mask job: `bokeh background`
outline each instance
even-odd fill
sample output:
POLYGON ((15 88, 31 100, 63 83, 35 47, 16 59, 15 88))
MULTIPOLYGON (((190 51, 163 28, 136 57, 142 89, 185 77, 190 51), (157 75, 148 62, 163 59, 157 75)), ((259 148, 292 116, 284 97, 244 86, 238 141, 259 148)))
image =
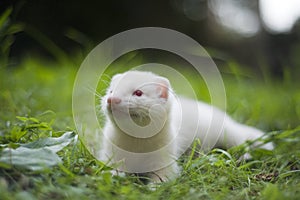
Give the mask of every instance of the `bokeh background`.
MULTIPOLYGON (((60 128, 70 127, 74 129, 72 117, 72 92, 77 70, 88 53, 102 41, 120 32, 139 27, 160 27, 172 29, 184 33, 199 42, 208 52, 214 60, 222 75, 225 85, 227 97, 227 112, 240 122, 255 126, 267 131, 285 129, 298 126, 300 118, 300 86, 299 82, 300 70, 300 25, 299 21, 300 11, 300 1, 296 0, 166 0, 141 1, 135 0, 126 1, 69 0, 0 0, 0 89, 1 93, 0 98, 2 126, 6 126, 7 121, 14 121, 16 116, 36 116, 48 111, 55 112, 56 124, 60 128)), ((182 73, 186 68, 187 62, 170 53, 156 50, 141 50, 136 52, 128 53, 115 61, 110 75, 144 63, 155 62, 172 66, 182 73)), ((210 95, 204 83, 191 71, 186 76, 196 89, 198 99, 210 103, 210 95)), ((100 81, 99 85, 98 96, 103 95, 107 85, 100 81)))
POLYGON ((298 55, 300 51, 300 27, 298 19, 300 15, 300 2, 295 0, 280 1, 276 0, 192 0, 140 1, 136 0, 126 1, 116 1, 80 0, 76 1, 66 0, 62 1, 54 0, 0 0, 0 9, 2 14, 8 8, 12 8, 9 18, 5 23, 20 25, 19 31, 13 34, 13 38, 10 42, 10 61, 7 65, 14 66, 24 57, 37 56, 52 60, 60 61, 71 56, 77 55, 77 62, 80 63, 81 59, 96 45, 105 39, 122 31, 139 27, 153 26, 169 28, 182 32, 193 38, 206 48, 215 59, 220 62, 218 66, 225 64, 221 61, 234 60, 243 66, 251 68, 261 72, 267 69, 275 76, 282 77, 286 68, 299 72, 300 59, 298 55), (78 54, 82 55, 79 59, 78 54))

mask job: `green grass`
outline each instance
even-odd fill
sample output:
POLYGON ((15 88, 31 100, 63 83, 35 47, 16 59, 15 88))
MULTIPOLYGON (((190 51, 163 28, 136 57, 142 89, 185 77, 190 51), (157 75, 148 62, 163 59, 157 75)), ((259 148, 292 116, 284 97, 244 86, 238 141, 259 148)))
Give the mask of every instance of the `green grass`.
MULTIPOLYGON (((182 174, 175 180, 160 185, 154 190, 143 184, 135 176, 117 177, 112 177, 110 171, 101 163, 93 158, 79 141, 72 143, 56 154, 63 160, 60 164, 37 171, 29 170, 21 166, 13 166, 0 162, 0 199, 300 199, 300 98, 299 81, 289 79, 287 75, 284 80, 274 80, 269 77, 260 80, 250 73, 237 73, 233 68, 229 68, 223 72, 225 86, 227 91, 228 112, 238 121, 258 127, 268 132, 276 147, 272 152, 260 150, 252 151, 253 160, 240 162, 239 158, 243 152, 243 147, 238 147, 225 151, 217 149, 193 159, 189 159, 189 156, 183 157, 179 162, 183 169, 182 174)), ((38 141, 42 138, 58 137, 67 131, 75 131, 71 107, 71 99, 73 83, 77 69, 72 66, 41 62, 28 59, 16 68, 5 69, 0 67, 0 158, 3 154, 2 150, 8 147, 17 148, 21 144, 38 141)), ((200 96, 202 91, 198 91, 200 96)), ((30 154, 27 159, 31 159, 30 154)))

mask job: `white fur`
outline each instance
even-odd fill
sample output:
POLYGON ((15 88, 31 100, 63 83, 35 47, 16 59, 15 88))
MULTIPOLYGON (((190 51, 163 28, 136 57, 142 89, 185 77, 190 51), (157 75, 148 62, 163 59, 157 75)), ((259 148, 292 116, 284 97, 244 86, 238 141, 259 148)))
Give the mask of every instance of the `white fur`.
MULTIPOLYGON (((169 144, 171 140, 175 138, 174 142, 170 144, 166 150, 162 153, 146 160, 141 160, 140 162, 128 161, 126 166, 131 172, 143 162, 147 162, 155 160, 158 164, 165 159, 170 159, 164 155, 169 153, 176 157, 184 151, 184 147, 190 144, 194 137, 199 138, 202 143, 202 150, 208 150, 214 147, 218 147, 229 148, 243 143, 248 140, 253 140, 264 135, 262 131, 236 122, 225 113, 218 109, 205 103, 181 97, 176 98, 167 79, 148 72, 129 71, 123 74, 114 75, 106 94, 102 99, 102 109, 107 117, 104 129, 104 136, 114 143, 114 145, 104 139, 103 146, 102 159, 114 159, 116 162, 122 160, 123 153, 116 150, 115 146, 116 145, 130 152, 141 153, 145 153, 150 152, 169 144), (144 112, 151 108, 153 127, 158 127, 160 131, 152 137, 146 138, 141 138, 133 137, 120 129, 113 117, 123 122, 126 129, 133 132, 139 129, 130 122, 129 115, 125 112, 129 109, 133 113, 137 114, 136 122, 146 126, 149 122, 147 117, 150 113, 144 112), (107 102, 108 97, 120 98, 121 102, 111 108, 107 102), (145 93, 139 97, 133 95, 133 92, 138 89, 142 90, 145 93), (162 94, 165 87, 169 89, 167 97, 162 94)), ((150 178, 154 181, 165 181, 179 175, 179 169, 175 161, 169 166, 148 173, 150 178)), ((272 144, 265 144, 261 147, 268 149, 273 149, 272 144)), ((136 134, 149 134, 146 132, 140 131, 136 134)), ((145 166, 152 165, 152 161, 145 166)))

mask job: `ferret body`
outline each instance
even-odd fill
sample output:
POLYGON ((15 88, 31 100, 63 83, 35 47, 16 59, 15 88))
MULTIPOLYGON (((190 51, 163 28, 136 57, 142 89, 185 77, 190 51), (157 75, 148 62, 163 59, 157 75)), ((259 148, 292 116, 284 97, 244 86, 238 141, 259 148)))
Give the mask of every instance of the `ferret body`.
MULTIPOLYGON (((111 163, 122 171, 133 173, 145 173, 155 182, 164 181, 177 177, 180 171, 175 161, 190 145, 193 140, 197 138, 201 140, 201 148, 204 150, 209 150, 215 147, 229 148, 243 143, 248 140, 254 140, 262 136, 264 133, 258 129, 238 123, 232 119, 224 112, 215 107, 202 102, 189 99, 184 97, 178 96, 174 93, 168 79, 149 72, 131 71, 125 73, 116 75, 113 78, 105 96, 101 99, 102 110, 107 117, 103 131, 103 151, 101 152, 100 159, 111 163)), ((273 148, 272 144, 263 144, 262 148, 269 149, 273 148)))

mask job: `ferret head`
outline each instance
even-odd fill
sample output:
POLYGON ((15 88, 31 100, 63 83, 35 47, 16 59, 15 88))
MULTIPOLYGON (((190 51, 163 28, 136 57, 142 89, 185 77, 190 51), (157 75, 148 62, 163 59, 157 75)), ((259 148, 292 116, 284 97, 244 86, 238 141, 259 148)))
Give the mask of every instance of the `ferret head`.
POLYGON ((170 109, 171 87, 168 79, 154 74, 150 72, 130 71, 122 74, 118 74, 113 77, 105 95, 102 99, 102 109, 110 118, 114 124, 116 119, 128 124, 128 123, 133 121, 137 125, 143 127, 151 123, 151 121, 166 121, 166 119, 170 109))

